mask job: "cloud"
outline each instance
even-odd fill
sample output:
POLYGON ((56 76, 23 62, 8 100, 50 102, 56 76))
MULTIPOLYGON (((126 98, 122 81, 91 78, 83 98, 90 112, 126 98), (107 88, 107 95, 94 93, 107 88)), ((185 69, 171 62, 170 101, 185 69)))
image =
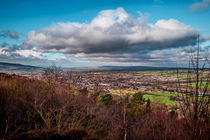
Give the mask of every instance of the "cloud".
POLYGON ((206 41, 210 40, 210 36, 201 36, 200 39, 202 41, 206 41))
MULTIPOLYGON (((190 58, 190 54, 191 55, 196 52, 196 48, 192 47, 184 47, 182 48, 165 49, 160 51, 158 50, 142 53, 144 52, 140 53, 139 52, 130 54, 114 54, 116 55, 106 53, 100 54, 79 54, 75 55, 76 58, 81 60, 84 61, 92 61, 107 62, 102 64, 107 65, 136 65, 155 66, 175 67, 176 67, 177 63, 180 66, 186 67, 189 62, 190 58)), ((209 47, 202 47, 200 51, 200 54, 203 58, 208 57, 208 59, 210 59, 209 55, 210 51, 209 47)))
POLYGON ((84 23, 70 22, 64 23, 62 22, 54 24, 52 26, 34 31, 31 31, 26 38, 23 47, 27 49, 31 47, 36 46, 39 51, 44 52, 58 52, 71 55, 74 54, 74 55, 83 53, 84 54, 99 54, 106 53, 114 55, 114 54, 131 53, 142 52, 156 50, 160 50, 170 48, 175 48, 195 44, 197 36, 199 35, 198 31, 197 31, 188 25, 186 25, 175 19, 163 20, 164 19, 159 20, 154 24, 148 23, 142 13, 140 17, 136 18, 129 14, 122 8, 119 8, 115 10, 106 10, 102 11, 89 23, 84 23))
POLYGON ((87 61, 83 61, 79 59, 72 57, 67 57, 69 58, 63 57, 58 57, 50 59, 49 57, 46 57, 46 55, 50 55, 54 56, 57 54, 44 54, 36 51, 36 49, 28 50, 21 50, 19 49, 15 51, 8 51, 4 49, 6 48, 0 48, 0 61, 3 62, 17 63, 27 65, 40 66, 45 67, 50 66, 55 64, 58 66, 67 67, 71 66, 70 67, 92 66, 96 66, 100 65, 96 62, 87 61))
POLYGON ((1 30, 0 33, 0 37, 8 38, 6 37, 8 37, 12 39, 18 39, 19 37, 18 33, 13 31, 5 30, 1 30))
POLYGON ((0 44, 2 45, 0 47, 3 48, 7 47, 8 45, 8 43, 4 42, 0 44))
POLYGON ((190 10, 194 12, 196 11, 205 10, 209 8, 210 6, 210 0, 204 0, 201 2, 195 3, 190 6, 190 10))
MULTIPOLYGON (((93 20, 88 23, 70 22, 65 23, 63 22, 56 23, 48 27, 29 32, 20 48, 16 49, 15 52, 20 55, 26 57, 30 55, 24 56, 26 54, 33 54, 33 57, 41 59, 49 58, 46 54, 50 54, 50 58, 57 57, 51 60, 65 66, 74 65, 86 66, 89 65, 137 65, 164 66, 176 66, 177 61, 179 63, 187 64, 189 59, 189 54, 191 51, 187 48, 196 44, 198 35, 200 36, 199 32, 195 29, 175 19, 159 19, 156 23, 152 24, 147 21, 149 15, 138 12, 140 17, 136 18, 129 14, 123 8, 119 8, 114 10, 105 10, 100 12, 93 20), (44 58, 41 56, 47 56, 44 58)), ((199 41, 204 42, 210 39, 209 36, 201 36, 199 41)), ((209 53, 209 48, 201 53, 205 54, 205 52, 209 53)))
POLYGON ((13 46, 2 48, 0 48, 0 61, 3 62, 8 62, 24 64, 29 65, 42 66, 46 66, 50 64, 50 61, 52 64, 52 61, 51 61, 46 58, 42 57, 42 54, 33 50, 21 50, 20 51, 19 46, 15 45, 11 45, 13 46))
POLYGON ((15 52, 20 49, 20 46, 19 46, 15 44, 9 47, 1 47, 3 48, 2 51, 5 52, 15 52))

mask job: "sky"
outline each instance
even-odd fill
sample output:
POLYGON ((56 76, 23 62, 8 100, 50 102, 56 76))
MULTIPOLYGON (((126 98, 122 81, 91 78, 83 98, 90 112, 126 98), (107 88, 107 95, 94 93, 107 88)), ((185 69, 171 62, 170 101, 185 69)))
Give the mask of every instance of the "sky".
POLYGON ((189 60, 189 56, 194 52, 197 45, 197 41, 199 36, 201 49, 201 56, 207 59, 210 55, 210 0, 43 0, 0 0, 0 62, 18 63, 22 64, 47 67, 54 64, 63 67, 81 67, 104 66, 144 66, 167 67, 186 66, 189 60))

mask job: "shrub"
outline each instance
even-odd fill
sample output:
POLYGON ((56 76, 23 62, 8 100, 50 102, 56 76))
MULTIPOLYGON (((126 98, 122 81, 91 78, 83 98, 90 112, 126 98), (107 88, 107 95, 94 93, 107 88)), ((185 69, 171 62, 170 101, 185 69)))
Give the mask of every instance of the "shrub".
POLYGON ((99 102, 106 105, 111 103, 112 102, 112 98, 114 98, 110 95, 112 94, 102 94, 104 95, 99 95, 98 100, 99 102))
POLYGON ((138 116, 145 113, 146 112, 146 108, 148 107, 144 106, 145 102, 144 98, 143 100, 143 95, 141 93, 137 93, 135 94, 134 94, 129 104, 129 112, 135 116, 137 117, 138 116))

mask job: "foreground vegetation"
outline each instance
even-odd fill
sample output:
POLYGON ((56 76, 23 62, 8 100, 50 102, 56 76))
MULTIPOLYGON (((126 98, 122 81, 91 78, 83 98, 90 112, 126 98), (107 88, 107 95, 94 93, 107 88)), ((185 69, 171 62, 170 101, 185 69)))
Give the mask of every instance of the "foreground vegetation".
POLYGON ((57 78, 62 74, 62 70, 55 73, 52 69, 52 71, 48 71, 43 75, 42 80, 32 79, 16 75, 0 74, 0 139, 7 139, 15 140, 30 139, 36 140, 41 139, 64 139, 77 140, 81 139, 92 140, 119 140, 123 139, 127 140, 174 139, 172 140, 187 139, 210 139, 210 124, 209 119, 206 120, 204 125, 200 128, 199 133, 196 137, 192 135, 188 121, 188 119, 183 117, 179 118, 177 112, 165 110, 162 104, 155 104, 158 103, 163 103, 167 105, 172 105, 176 104, 169 98, 175 96, 168 93, 150 92, 146 95, 138 92, 133 92, 131 97, 128 93, 123 96, 108 94, 103 94, 95 90, 90 92, 86 89, 80 89, 71 84, 63 84, 63 79, 57 78), (154 105, 159 107, 158 109, 153 107, 154 105))

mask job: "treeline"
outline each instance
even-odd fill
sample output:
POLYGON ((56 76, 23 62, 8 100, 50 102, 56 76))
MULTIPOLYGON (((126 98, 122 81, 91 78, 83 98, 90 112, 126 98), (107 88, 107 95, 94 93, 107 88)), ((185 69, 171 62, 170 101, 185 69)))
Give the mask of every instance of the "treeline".
POLYGON ((154 139, 155 140, 167 139, 171 140, 210 139, 210 128, 209 119, 203 126, 199 133, 196 137, 191 133, 189 123, 187 123, 188 119, 184 118, 178 119, 176 113, 174 112, 169 113, 167 110, 155 109, 151 106, 151 102, 148 100, 144 100, 142 94, 138 93, 131 96, 114 97, 110 94, 101 94, 99 90, 89 91, 86 89, 79 89, 75 87, 77 79, 70 79, 72 76, 61 76, 64 75, 62 70, 54 68, 52 69, 47 69, 43 75, 41 80, 33 79, 15 75, 4 74, 0 73, 0 139, 21 140, 25 139, 36 140, 54 140, 56 139, 67 140, 148 140, 154 139), (74 81, 68 84, 65 84, 64 80, 74 81))

